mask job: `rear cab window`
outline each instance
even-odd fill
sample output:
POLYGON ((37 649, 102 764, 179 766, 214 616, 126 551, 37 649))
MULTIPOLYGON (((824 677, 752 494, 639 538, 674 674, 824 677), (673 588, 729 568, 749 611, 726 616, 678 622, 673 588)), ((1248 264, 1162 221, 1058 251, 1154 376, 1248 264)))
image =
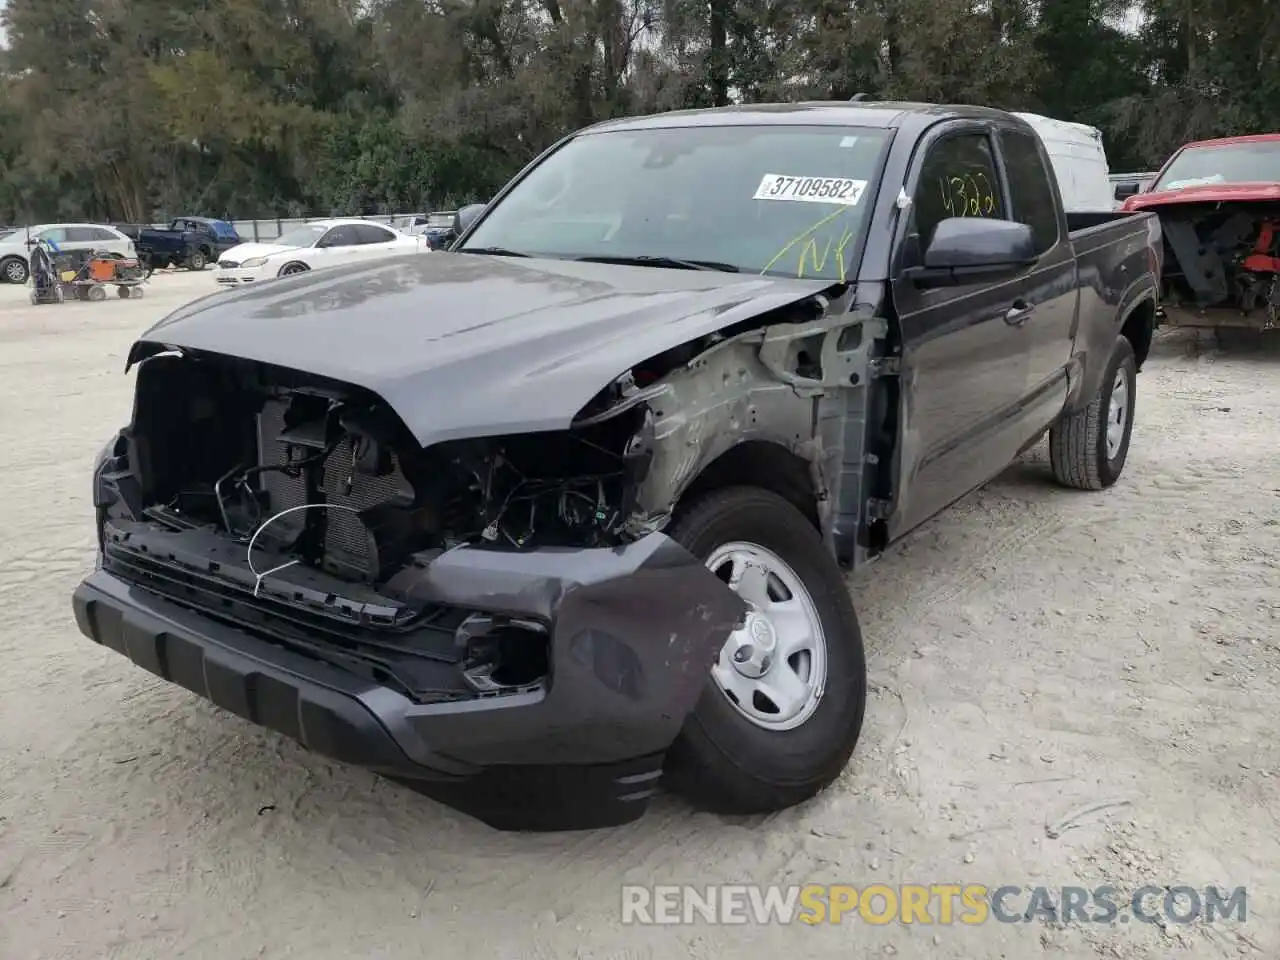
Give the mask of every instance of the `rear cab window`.
POLYGON ((1031 227, 1038 254, 1043 254, 1053 248, 1059 240, 1059 216, 1049 172, 1042 156, 1039 140, 1035 133, 1003 128, 999 135, 1009 186, 1012 219, 1031 227))

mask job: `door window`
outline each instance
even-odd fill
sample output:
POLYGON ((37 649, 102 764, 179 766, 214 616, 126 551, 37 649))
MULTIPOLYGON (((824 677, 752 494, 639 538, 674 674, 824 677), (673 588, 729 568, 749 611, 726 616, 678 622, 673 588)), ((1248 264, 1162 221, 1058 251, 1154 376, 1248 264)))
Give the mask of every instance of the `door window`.
POLYGON ((319 242, 316 246, 324 248, 353 246, 361 242, 356 225, 344 224, 332 228, 319 242))
POLYGON ((56 244, 64 243, 68 241, 67 232, 67 228, 57 227, 53 227, 45 230, 36 235, 36 239, 50 241, 56 244))
POLYGON ((1057 243, 1059 236, 1059 219, 1048 171, 1040 153, 1038 139, 1032 134, 1015 131, 1002 131, 1000 137, 1009 183, 1012 218, 1032 228, 1037 254, 1043 254, 1057 243))
POLYGON ((93 243, 99 240, 98 232, 95 228, 89 227, 84 227, 75 226, 65 228, 65 233, 67 242, 80 243, 93 243))
POLYGON ((359 242, 363 244, 371 244, 388 243, 394 241, 395 235, 390 231, 380 226, 370 224, 366 225, 357 225, 355 229, 360 239, 359 242))
POLYGON ((925 159, 913 199, 915 223, 921 251, 927 247, 939 222, 949 217, 978 217, 1005 218, 1005 206, 990 139, 987 134, 962 134, 948 137, 934 144, 925 159))
POLYGON ((110 229, 99 227, 91 228, 94 235, 93 239, 102 242, 115 242, 123 239, 120 235, 110 229))

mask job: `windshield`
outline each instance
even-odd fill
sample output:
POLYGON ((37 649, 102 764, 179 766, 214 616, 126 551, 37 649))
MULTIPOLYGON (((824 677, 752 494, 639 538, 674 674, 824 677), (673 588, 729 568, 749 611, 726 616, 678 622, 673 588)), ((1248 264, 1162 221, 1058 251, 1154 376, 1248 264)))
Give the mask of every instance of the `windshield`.
POLYGON ((1201 146, 1184 149, 1173 160, 1155 185, 1153 190, 1173 190, 1196 186, 1230 183, 1280 181, 1280 140, 1201 146))
POLYGON ((268 242, 278 245, 296 247, 310 247, 330 228, 319 224, 307 224, 287 231, 277 238, 268 242))
POLYGON ((891 132, 884 130, 770 125, 608 131, 578 136, 539 164, 478 224, 463 250, 490 248, 531 255, 565 258, 669 258, 718 264, 745 272, 844 281, 850 259, 859 246, 875 191, 867 187, 876 175, 891 132))

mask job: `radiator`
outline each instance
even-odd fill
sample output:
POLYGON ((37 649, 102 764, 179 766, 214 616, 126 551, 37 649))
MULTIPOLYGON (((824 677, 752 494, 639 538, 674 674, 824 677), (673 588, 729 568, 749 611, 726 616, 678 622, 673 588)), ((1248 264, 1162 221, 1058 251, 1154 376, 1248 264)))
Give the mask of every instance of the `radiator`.
MULTIPOLYGON (((325 458, 320 484, 323 501, 328 504, 361 510, 405 496, 411 496, 412 490, 393 453, 393 472, 383 476, 354 475, 354 444, 348 436, 325 458)), ((369 561, 366 530, 359 517, 346 508, 326 511, 325 555, 343 567, 367 570, 369 561)), ((287 463, 287 447, 277 440, 284 428, 285 401, 270 401, 258 416, 259 460, 264 465, 287 463)), ((262 488, 269 494, 269 515, 306 503, 306 486, 304 476, 291 477, 277 470, 261 475, 262 488)), ((291 539, 301 532, 310 511, 299 511, 273 522, 271 532, 282 538, 291 539)))

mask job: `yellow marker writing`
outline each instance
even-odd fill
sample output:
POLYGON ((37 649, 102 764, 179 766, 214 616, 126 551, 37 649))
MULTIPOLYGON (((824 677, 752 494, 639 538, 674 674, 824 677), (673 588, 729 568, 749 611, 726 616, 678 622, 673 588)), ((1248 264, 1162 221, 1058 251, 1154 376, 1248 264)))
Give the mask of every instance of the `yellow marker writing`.
MULTIPOLYGON (((814 232, 829 223, 842 214, 850 212, 851 208, 841 207, 810 226, 785 244, 771 260, 762 268, 761 273, 766 273, 797 246, 801 246, 797 275, 803 277, 806 256, 811 255, 817 261, 816 239, 812 236, 814 232)), ((836 250, 842 251, 851 235, 847 230, 845 235, 836 250)), ((844 265, 841 259, 840 272, 842 282, 844 279, 844 265)), ((828 241, 828 254, 832 243, 828 241)), ((821 260, 825 263, 826 253, 821 260)), ((814 268, 821 270, 820 264, 814 268)))

